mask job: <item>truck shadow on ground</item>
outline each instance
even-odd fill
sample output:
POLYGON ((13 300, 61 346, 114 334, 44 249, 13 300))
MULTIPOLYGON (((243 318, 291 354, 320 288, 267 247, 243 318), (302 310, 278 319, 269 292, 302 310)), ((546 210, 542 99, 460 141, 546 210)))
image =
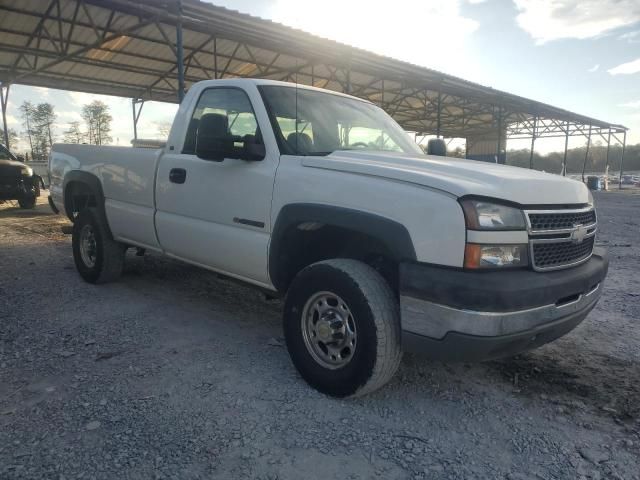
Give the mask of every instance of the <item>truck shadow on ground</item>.
POLYGON ((54 214, 51 210, 48 211, 42 208, 30 209, 23 209, 18 206, 14 206, 10 204, 0 204, 0 218, 5 218, 14 217, 24 219, 28 219, 40 217, 53 216, 54 214))
MULTIPOLYGON (((640 363, 630 361, 580 348, 576 335, 585 335, 578 330, 557 342, 515 357, 482 363, 466 364, 445 364, 431 361, 421 356, 405 355, 400 374, 422 393, 433 387, 423 372, 431 372, 435 377, 456 385, 457 390, 477 390, 486 385, 512 395, 537 401, 541 398, 572 408, 587 409, 601 417, 610 418, 620 424, 640 419, 640 363)), ((230 318, 242 319, 247 328, 261 328, 267 322, 274 337, 281 337, 280 320, 282 300, 267 300, 257 291, 207 271, 153 254, 140 257, 130 250, 121 282, 147 294, 162 295, 162 289, 170 289, 173 296, 213 309, 224 307, 230 318)), ((52 247, 70 253, 70 237, 63 236, 56 240, 50 238, 31 241, 29 245, 13 245, 3 247, 2 254, 10 258, 28 258, 37 248, 52 247)), ((399 381, 392 392, 399 397, 416 393, 399 381)), ((69 254, 63 268, 65 275, 77 275, 69 254)), ((55 222, 43 222, 43 230, 57 229, 58 216, 55 222)), ((35 270, 48 268, 46 263, 36 262, 35 270)), ((241 336, 243 331, 231 329, 229 334, 241 336)), ((0 335, 6 340, 11 337, 6 329, 0 335)), ((238 338, 237 343, 243 343, 247 339, 238 338)), ((253 345, 259 349, 265 345, 253 345)), ((36 212, 41 216, 49 213, 36 212)))
MULTIPOLYGON (((484 363, 487 373, 501 377, 505 385, 510 384, 517 395, 530 396, 534 393, 543 398, 560 398, 574 407, 592 406, 601 416, 611 417, 621 423, 640 419, 640 364, 605 355, 597 354, 592 352, 587 356, 578 352, 550 352, 551 345, 515 357, 484 363)), ((571 342, 571 337, 561 340, 565 344, 571 342)))
MULTIPOLYGON (((627 421, 640 418, 640 364, 593 352, 584 352, 576 345, 574 335, 580 335, 579 331, 559 340, 557 344, 551 344, 515 357, 475 364, 443 364, 418 355, 406 355, 402 365, 403 375, 412 378, 412 383, 426 383, 418 372, 435 369, 444 369, 455 375, 462 389, 473 388, 480 375, 498 387, 522 397, 548 397, 569 405, 592 408, 601 416, 612 417, 618 421, 627 421)), ((137 278, 167 283, 183 298, 199 299, 217 307, 221 301, 233 316, 243 317, 247 311, 267 313, 264 317, 277 329, 277 335, 282 335, 279 329, 282 301, 278 299, 266 301, 261 294, 248 287, 199 268, 154 255, 142 257, 129 256, 123 280, 137 278)))

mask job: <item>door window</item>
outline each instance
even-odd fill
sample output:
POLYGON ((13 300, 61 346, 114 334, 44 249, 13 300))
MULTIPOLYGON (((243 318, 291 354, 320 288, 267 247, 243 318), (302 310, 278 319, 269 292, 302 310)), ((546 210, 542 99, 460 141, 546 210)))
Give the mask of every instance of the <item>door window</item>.
POLYGON ((262 140, 254 112, 247 94, 242 90, 235 88, 212 88, 204 91, 201 96, 190 120, 182 153, 189 154, 195 154, 196 136, 200 120, 203 115, 212 113, 222 115, 227 118, 228 129, 230 134, 237 138, 237 144, 243 144, 250 143, 261 144, 262 140))

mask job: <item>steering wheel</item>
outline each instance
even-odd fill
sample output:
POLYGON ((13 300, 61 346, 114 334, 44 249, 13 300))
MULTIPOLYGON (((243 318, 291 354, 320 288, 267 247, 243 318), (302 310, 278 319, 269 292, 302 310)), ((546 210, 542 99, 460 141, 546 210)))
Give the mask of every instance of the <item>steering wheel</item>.
POLYGON ((365 149, 369 147, 369 145, 364 142, 357 142, 355 143, 350 145, 351 148, 365 148, 365 149))

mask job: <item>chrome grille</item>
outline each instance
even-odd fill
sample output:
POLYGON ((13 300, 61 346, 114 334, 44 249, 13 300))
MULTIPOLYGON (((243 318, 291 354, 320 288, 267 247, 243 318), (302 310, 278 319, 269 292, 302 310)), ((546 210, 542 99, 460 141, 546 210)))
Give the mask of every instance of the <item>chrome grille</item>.
POLYGON ((530 255, 533 268, 539 271, 566 268, 577 265, 589 259, 592 253, 597 229, 597 220, 595 211, 590 207, 585 209, 569 210, 534 210, 526 212, 530 245, 530 255))
POLYGON ((534 243, 532 247, 535 264, 538 268, 545 269, 553 267, 570 265, 577 263, 590 257, 592 252, 595 237, 593 236, 578 244, 570 242, 546 243, 534 243))
POLYGON ((589 211, 558 213, 529 213, 529 219, 532 230, 552 230, 573 228, 576 225, 590 225, 596 223, 596 215, 594 210, 589 211))

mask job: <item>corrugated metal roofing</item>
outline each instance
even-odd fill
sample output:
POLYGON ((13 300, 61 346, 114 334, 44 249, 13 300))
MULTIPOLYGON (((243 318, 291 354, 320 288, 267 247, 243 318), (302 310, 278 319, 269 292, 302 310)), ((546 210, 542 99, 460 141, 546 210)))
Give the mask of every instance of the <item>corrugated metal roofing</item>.
POLYGON ((456 137, 497 137, 500 129, 512 136, 531 134, 535 130, 537 136, 583 134, 590 124, 595 130, 621 132, 626 128, 500 91, 449 75, 321 38, 280 24, 195 0, 182 0, 182 16, 175 0, 0 0, 0 81, 171 102, 177 101, 176 26, 180 20, 183 26, 184 57, 186 86, 203 79, 234 77, 254 77, 293 81, 352 94, 382 105, 406 130, 456 137))

